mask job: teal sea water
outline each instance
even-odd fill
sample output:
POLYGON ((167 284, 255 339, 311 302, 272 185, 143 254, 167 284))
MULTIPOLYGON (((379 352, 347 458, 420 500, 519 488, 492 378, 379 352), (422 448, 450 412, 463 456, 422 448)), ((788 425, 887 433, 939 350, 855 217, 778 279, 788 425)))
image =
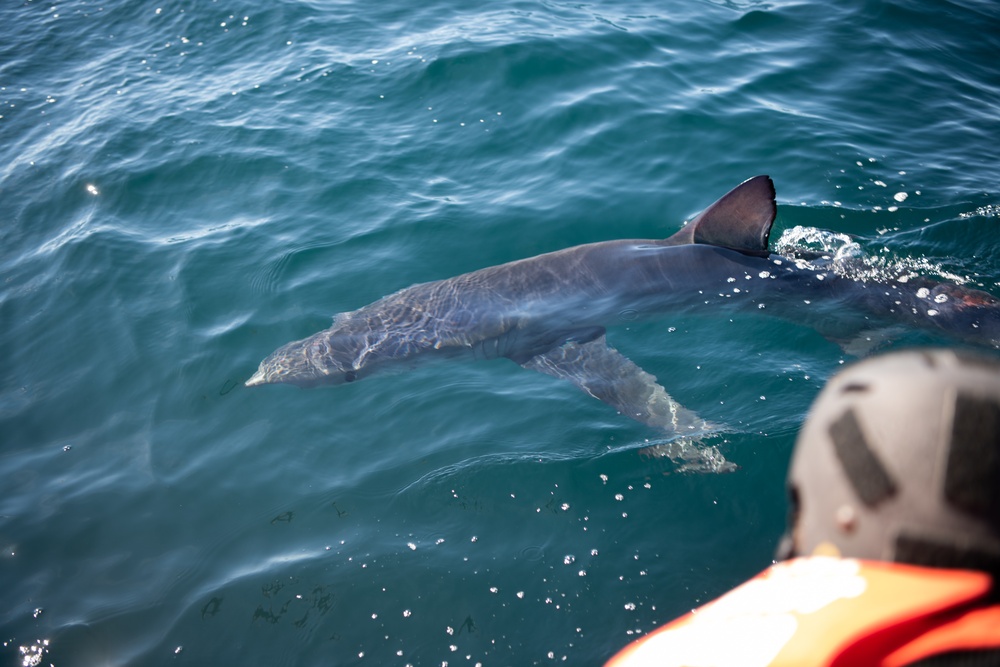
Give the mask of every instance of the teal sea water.
MULTIPOLYGON (((779 207, 772 242, 797 225, 850 233, 873 262, 955 280, 1000 296, 1000 65, 1000 6, 990 0, 501 2, 312 0, 37 2, 15 0, 0 11, 0 665, 597 665, 629 641, 725 591, 768 565, 785 520, 784 478, 797 427, 823 382, 852 357, 808 328, 764 317, 713 313, 623 324, 608 331, 613 345, 655 375, 685 405, 732 428, 713 442, 741 468, 729 474, 692 474, 638 452, 658 436, 570 386, 503 361, 439 364, 334 389, 244 388, 242 383, 273 348, 326 327, 335 313, 354 309, 403 287, 585 242, 666 236, 738 182, 764 172, 775 178, 779 207)), ((892 345, 941 343, 914 333, 892 345)))

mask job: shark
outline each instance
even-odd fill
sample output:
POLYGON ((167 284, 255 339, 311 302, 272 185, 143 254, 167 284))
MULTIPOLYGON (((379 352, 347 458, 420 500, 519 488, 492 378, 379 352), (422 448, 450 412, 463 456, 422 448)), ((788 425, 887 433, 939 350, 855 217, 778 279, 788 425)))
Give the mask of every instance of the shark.
POLYGON ((406 370, 427 359, 508 359, 524 368, 564 380, 630 418, 655 429, 666 438, 699 437, 721 428, 676 401, 656 378, 607 343, 607 327, 626 319, 692 312, 711 315, 736 311, 759 312, 810 326, 846 348, 857 339, 875 340, 901 330, 915 329, 981 347, 1000 348, 1000 300, 990 294, 952 282, 914 275, 875 281, 858 271, 855 259, 807 252, 772 253, 768 239, 777 213, 774 183, 768 175, 759 175, 742 182, 666 239, 622 239, 584 244, 402 289, 356 310, 336 315, 332 327, 283 346, 264 359, 245 385, 288 384, 306 387, 352 383, 389 370, 406 370))

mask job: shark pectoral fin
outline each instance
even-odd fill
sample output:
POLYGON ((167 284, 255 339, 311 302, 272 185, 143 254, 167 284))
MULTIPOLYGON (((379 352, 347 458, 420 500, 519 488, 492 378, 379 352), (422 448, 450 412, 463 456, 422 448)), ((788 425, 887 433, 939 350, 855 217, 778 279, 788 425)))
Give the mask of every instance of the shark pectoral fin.
POLYGON ((530 358, 520 365, 526 368, 569 381, 590 395, 612 406, 622 414, 672 435, 700 435, 719 429, 675 401, 656 380, 654 376, 643 370, 616 350, 607 346, 605 336, 601 336, 584 343, 568 340, 560 346, 530 358))
POLYGON ((889 344, 896 338, 906 333, 906 328, 902 325, 892 325, 890 326, 863 330, 851 338, 832 338, 833 342, 839 345, 844 353, 858 358, 869 356, 889 344))
POLYGON ((716 445, 702 445, 697 443, 697 438, 687 437, 680 437, 639 449, 639 455, 652 459, 666 459, 675 464, 677 472, 718 473, 728 473, 738 470, 739 466, 727 460, 716 445))

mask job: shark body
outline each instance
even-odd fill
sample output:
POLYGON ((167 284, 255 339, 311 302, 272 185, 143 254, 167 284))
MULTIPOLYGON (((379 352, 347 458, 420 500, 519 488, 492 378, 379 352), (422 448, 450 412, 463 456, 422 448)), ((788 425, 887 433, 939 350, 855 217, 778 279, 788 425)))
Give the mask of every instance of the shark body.
POLYGON ((659 240, 616 240, 583 245, 483 269, 444 280, 413 285, 352 312, 339 314, 331 328, 281 347, 263 361, 246 386, 283 382, 306 387, 350 383, 389 368, 406 368, 421 360, 434 358, 509 359, 526 368, 566 380, 624 414, 669 435, 702 435, 715 427, 676 402, 655 378, 606 343, 605 327, 632 313, 647 317, 696 309, 754 310, 810 325, 833 340, 846 341, 862 332, 892 326, 922 329, 986 347, 1000 347, 1000 300, 987 293, 927 279, 874 283, 852 278, 828 258, 814 257, 809 261, 769 253, 768 238, 776 213, 774 185, 768 176, 756 176, 735 187, 671 237, 659 240), (810 308, 802 303, 821 299, 826 307, 810 308))

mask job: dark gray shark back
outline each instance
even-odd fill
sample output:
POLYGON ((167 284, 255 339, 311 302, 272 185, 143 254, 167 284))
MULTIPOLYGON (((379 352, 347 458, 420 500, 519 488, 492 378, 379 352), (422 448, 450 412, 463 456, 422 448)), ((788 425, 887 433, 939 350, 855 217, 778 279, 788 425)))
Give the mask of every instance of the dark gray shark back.
MULTIPOLYGON (((857 281, 820 256, 804 267, 793 258, 768 255, 768 239, 777 213, 772 179, 762 174, 740 184, 666 239, 621 239, 577 246, 403 289, 357 310, 339 315, 331 328, 281 347, 266 359, 245 385, 284 383, 306 386, 351 383, 383 369, 410 369, 418 360, 440 358, 509 359, 525 368, 565 380, 631 418, 687 444, 721 428, 676 402, 653 376, 607 344, 605 330, 626 312, 640 316, 668 312, 673 316, 718 307, 734 310, 764 311, 769 315, 808 325, 853 354, 880 343, 900 324, 976 344, 1000 347, 1000 298, 956 285, 915 281, 888 283, 857 281)), ((691 446, 680 455, 684 465, 720 471, 727 464, 717 449, 691 446)))
POLYGON ((719 256, 708 262, 701 256, 719 248, 738 251, 743 258, 766 256, 769 233, 775 217, 775 191, 770 177, 763 175, 749 179, 731 190, 678 232, 663 240, 617 240, 581 245, 441 280, 412 286, 352 312, 340 314, 331 329, 282 347, 264 361, 247 385, 278 382, 310 386, 322 383, 353 382, 387 361, 402 361, 418 355, 444 356, 465 351, 481 358, 509 357, 518 363, 572 340, 582 344, 601 335, 606 320, 625 308, 675 298, 679 288, 698 278, 726 278, 730 262, 719 256), (698 244, 700 252, 684 252, 679 246, 698 244))

